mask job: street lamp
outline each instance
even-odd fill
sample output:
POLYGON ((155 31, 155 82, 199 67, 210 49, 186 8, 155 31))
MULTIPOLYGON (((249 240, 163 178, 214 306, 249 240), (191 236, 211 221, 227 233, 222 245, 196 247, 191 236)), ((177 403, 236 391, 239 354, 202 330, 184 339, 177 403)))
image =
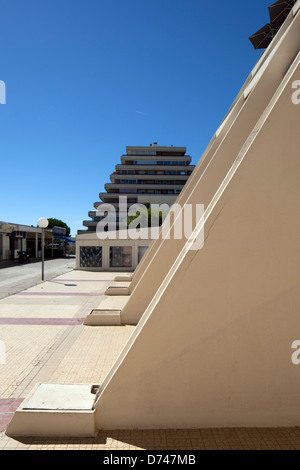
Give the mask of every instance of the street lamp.
POLYGON ((47 227, 49 223, 48 219, 47 219, 43 217, 38 220, 38 225, 42 230, 42 242, 41 246, 42 252, 42 280, 44 280, 44 246, 45 236, 44 229, 47 228, 47 227))

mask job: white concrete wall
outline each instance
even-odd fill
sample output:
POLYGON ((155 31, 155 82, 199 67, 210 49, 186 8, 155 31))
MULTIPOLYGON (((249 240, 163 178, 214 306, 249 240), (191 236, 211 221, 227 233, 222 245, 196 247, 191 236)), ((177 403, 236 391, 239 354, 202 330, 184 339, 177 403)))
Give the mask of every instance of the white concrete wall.
MULTIPOLYGON (((291 14, 283 26, 281 32, 261 58, 239 94, 226 118, 205 152, 178 199, 177 202, 181 204, 187 203, 191 204, 202 203, 207 207, 225 175, 229 170, 235 157, 242 147, 247 137, 279 85, 286 71, 293 61, 300 48, 299 32, 300 28, 300 18, 299 13, 294 21, 291 14)), ((175 240, 171 238, 171 240, 157 240, 153 243, 155 248, 151 252, 154 256, 147 256, 147 264, 145 259, 139 271, 138 275, 134 277, 129 288, 131 296, 122 311, 123 322, 137 323, 175 260, 180 249, 184 246, 185 240, 175 240)))
POLYGON ((2 240, 3 240, 2 245, 3 249, 2 247, 3 258, 4 260, 8 260, 9 256, 10 244, 10 240, 9 236, 5 235, 3 235, 2 240))
MULTIPOLYGON (((206 237, 203 249, 199 251, 189 251, 186 246, 177 251, 176 259, 151 299, 133 334, 103 383, 95 404, 97 428, 102 429, 223 427, 238 426, 300 426, 300 392, 299 369, 292 361, 292 343, 298 339, 300 330, 299 248, 300 230, 299 214, 300 200, 300 161, 299 157, 300 137, 299 130, 300 106, 292 103, 293 83, 300 78, 300 61, 298 56, 277 88, 233 159, 231 166, 221 179, 220 185, 208 204, 205 228, 206 237)), ((295 55, 299 50, 300 32, 298 15, 295 22, 295 34, 287 47, 277 51, 273 71, 285 55, 289 56, 292 47, 298 45, 295 55)))
POLYGON ((0 259, 1 260, 3 261, 8 259, 9 251, 9 237, 5 234, 7 233, 1 233, 0 236, 0 243, 1 245, 0 256, 1 254, 0 259))

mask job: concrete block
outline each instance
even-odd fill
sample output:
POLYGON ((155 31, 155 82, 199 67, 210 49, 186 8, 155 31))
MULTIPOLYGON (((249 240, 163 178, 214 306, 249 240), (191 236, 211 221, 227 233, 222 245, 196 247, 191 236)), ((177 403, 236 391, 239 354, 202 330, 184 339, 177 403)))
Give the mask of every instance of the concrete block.
POLYGON ((91 326, 116 326, 121 325, 121 310, 109 310, 93 309, 89 315, 88 314, 84 322, 84 325, 91 326))
POLYGON ((88 384, 37 384, 30 394, 19 407, 9 425, 6 434, 10 436, 53 436, 94 437, 97 433, 93 406, 96 395, 98 389, 98 385, 88 384))

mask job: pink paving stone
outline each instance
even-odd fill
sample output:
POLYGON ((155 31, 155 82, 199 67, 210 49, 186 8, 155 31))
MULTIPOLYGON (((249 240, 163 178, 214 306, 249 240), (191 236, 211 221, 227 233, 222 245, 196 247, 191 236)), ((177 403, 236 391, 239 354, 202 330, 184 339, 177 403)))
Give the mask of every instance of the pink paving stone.
MULTIPOLYGON (((23 398, 1 398, 0 401, 1 410, 5 410, 4 412, 6 411, 13 405, 18 407, 21 402, 22 404, 23 398)), ((2 412, 3 414, 3 411, 2 412)))
POLYGON ((16 399, 9 398, 7 399, 0 399, 0 404, 1 408, 0 415, 0 432, 2 432, 6 430, 8 425, 10 422, 15 412, 24 399, 20 398, 16 399))
POLYGON ((12 418, 12 416, 9 416, 12 415, 14 414, 12 413, 9 415, 7 413, 7 415, 0 420, 0 431, 4 431, 8 425, 12 418))
POLYGON ((7 428, 12 418, 12 415, 11 418, 2 420, 0 420, 0 432, 2 432, 6 431, 7 428))
POLYGON ((6 404, 2 404, 0 407, 0 415, 4 414, 7 410, 7 406, 6 404))
POLYGON ((15 412, 19 406, 23 401, 23 398, 18 398, 20 399, 15 399, 11 405, 9 409, 11 413, 12 412, 15 412))
POLYGON ((9 405, 13 403, 16 400, 12 398, 8 398, 10 399, 0 399, 0 411, 2 408, 6 408, 9 405))

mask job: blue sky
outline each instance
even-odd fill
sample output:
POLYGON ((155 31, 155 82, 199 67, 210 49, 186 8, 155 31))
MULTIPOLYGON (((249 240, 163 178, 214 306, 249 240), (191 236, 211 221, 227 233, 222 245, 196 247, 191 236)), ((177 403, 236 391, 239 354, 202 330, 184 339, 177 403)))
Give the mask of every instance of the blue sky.
POLYGON ((269 21, 267 8, 273 1, 255 0, 218 0, 211 2, 199 0, 34 0, 0 0, 0 79, 6 83, 6 105, 0 105, 0 147, 1 169, 0 200, 0 220, 35 226, 40 216, 60 218, 70 226, 74 236, 94 204, 127 145, 148 145, 154 141, 162 145, 186 146, 192 160, 196 164, 261 53, 253 49, 248 37, 269 21))

